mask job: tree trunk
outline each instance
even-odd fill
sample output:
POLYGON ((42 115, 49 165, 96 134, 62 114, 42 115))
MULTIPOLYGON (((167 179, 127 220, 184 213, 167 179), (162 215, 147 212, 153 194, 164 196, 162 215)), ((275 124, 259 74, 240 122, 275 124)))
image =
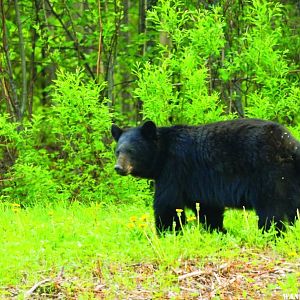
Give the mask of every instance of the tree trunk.
POLYGON ((16 16, 16 21, 18 29, 19 41, 19 47, 21 63, 21 70, 22 74, 21 79, 22 84, 21 97, 20 110, 19 119, 22 120, 26 109, 27 109, 27 103, 28 101, 27 96, 28 98, 27 91, 27 76, 26 63, 25 46, 22 28, 22 22, 21 24, 19 5, 18 0, 14 0, 14 4, 16 16))

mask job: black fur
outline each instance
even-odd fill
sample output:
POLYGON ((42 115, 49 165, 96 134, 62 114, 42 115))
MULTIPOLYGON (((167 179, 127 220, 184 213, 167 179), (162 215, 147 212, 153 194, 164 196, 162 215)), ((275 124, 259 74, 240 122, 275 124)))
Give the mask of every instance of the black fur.
MULTIPOLYGON (((180 230, 176 209, 188 207, 196 211, 196 203, 200 202, 200 213, 201 221, 211 229, 223 230, 223 215, 225 207, 254 209, 259 217, 258 227, 269 229, 273 219, 277 224, 277 229, 281 228, 281 221, 286 219, 291 223, 295 220, 297 211, 300 207, 300 145, 285 128, 277 123, 253 119, 243 119, 215 123, 199 126, 186 126, 156 127, 154 123, 149 121, 142 126, 123 131, 115 125, 112 126, 112 134, 117 142, 116 154, 118 161, 115 170, 122 175, 130 174, 137 177, 152 179, 155 181, 155 191, 154 208, 157 231, 170 230, 175 219, 177 226, 180 230)), ((185 216, 183 211, 181 219, 185 223, 185 216)))

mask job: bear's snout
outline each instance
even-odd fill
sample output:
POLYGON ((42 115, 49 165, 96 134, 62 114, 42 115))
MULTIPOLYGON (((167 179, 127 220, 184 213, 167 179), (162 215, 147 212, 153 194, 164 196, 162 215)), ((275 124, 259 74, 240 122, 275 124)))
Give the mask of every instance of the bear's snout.
POLYGON ((123 167, 118 164, 117 165, 116 164, 114 168, 115 170, 118 174, 123 176, 127 175, 126 169, 125 171, 123 167))
POLYGON ((120 175, 125 176, 131 174, 133 167, 130 161, 127 156, 122 153, 120 154, 119 155, 116 164, 114 168, 116 172, 120 175))

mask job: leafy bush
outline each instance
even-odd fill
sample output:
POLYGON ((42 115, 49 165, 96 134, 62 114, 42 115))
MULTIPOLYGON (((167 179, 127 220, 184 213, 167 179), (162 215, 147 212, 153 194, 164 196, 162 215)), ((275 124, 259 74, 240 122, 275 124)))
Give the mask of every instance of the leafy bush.
POLYGON ((52 94, 53 104, 49 109, 38 115, 34 115, 32 120, 22 124, 10 122, 7 114, 0 117, 0 123, 1 127, 0 134, 2 145, 0 154, 3 159, 8 155, 9 161, 1 168, 2 199, 19 203, 26 205, 67 200, 84 202, 91 201, 107 202, 111 201, 134 202, 144 201, 149 198, 151 190, 147 181, 137 181, 132 178, 120 178, 114 171, 114 151, 111 145, 110 130, 112 119, 109 102, 98 97, 103 87, 92 83, 84 83, 82 72, 66 73, 62 71, 57 74, 57 79, 52 87, 52 94))
MULTIPOLYGON (((199 124, 226 118, 231 118, 237 113, 243 116, 260 118, 273 120, 294 125, 297 123, 300 113, 299 81, 297 77, 296 66, 290 61, 287 50, 282 43, 286 33, 284 8, 281 4, 268 1, 254 1, 245 3, 238 17, 240 24, 239 31, 230 33, 232 19, 228 20, 220 5, 208 10, 202 8, 186 10, 183 1, 169 1, 160 1, 156 9, 150 12, 148 19, 154 29, 167 37, 164 41, 155 45, 158 54, 156 58, 143 64, 137 64, 135 72, 138 79, 138 86, 135 90, 136 97, 142 101, 143 105, 142 113, 144 118, 152 119, 160 124, 179 123, 199 124), (229 34, 236 34, 232 38, 229 34)), ((236 13, 239 8, 234 5, 229 9, 236 13)))
POLYGON ((221 55, 221 50, 225 42, 223 29, 225 25, 218 8, 211 10, 185 10, 183 4, 179 1, 160 1, 160 5, 149 14, 149 19, 157 31, 166 33, 168 37, 170 46, 158 44, 159 55, 152 63, 148 62, 143 65, 138 64, 135 73, 138 79, 138 87, 135 91, 135 95, 143 101, 143 117, 151 119, 159 124, 182 123, 196 124, 209 122, 224 118, 224 106, 220 103, 218 95, 209 85, 209 69, 206 61, 212 57, 217 57, 221 55))
POLYGON ((110 128, 111 120, 108 103, 99 99, 100 92, 104 87, 103 85, 99 86, 91 83, 83 84, 83 74, 79 72, 73 74, 60 72, 53 88, 53 105, 48 115, 48 121, 50 121, 51 131, 51 138, 56 149, 52 167, 55 172, 55 177, 61 184, 61 189, 69 192, 72 198, 81 200, 85 199, 88 200, 93 198, 94 194, 98 190, 101 185, 101 181, 105 160, 109 159, 109 149, 105 144, 105 138, 110 128))
POLYGON ((246 116, 274 120, 284 123, 294 123, 297 119, 299 115, 300 100, 299 95, 299 82, 294 72, 295 67, 288 57, 288 49, 282 47, 282 40, 284 40, 285 24, 284 17, 284 9, 282 5, 276 2, 255 0, 247 4, 243 11, 242 22, 247 26, 242 32, 234 45, 226 55, 223 64, 223 68, 220 69, 220 76, 225 82, 239 78, 238 90, 238 95, 234 95, 242 101, 246 116))
POLYGON ((111 157, 111 151, 105 144, 104 139, 108 132, 111 121, 111 117, 107 103, 99 100, 100 91, 104 87, 93 84, 84 84, 82 80, 82 72, 76 72, 75 74, 59 72, 53 90, 53 105, 49 110, 34 117, 32 121, 21 124, 11 123, 3 116, 1 120, 4 125, 0 133, 10 151, 14 150, 16 158, 6 177, 6 185, 3 192, 16 201, 25 204, 66 199, 72 199, 87 200, 92 199, 101 187, 101 180, 105 161, 111 157))

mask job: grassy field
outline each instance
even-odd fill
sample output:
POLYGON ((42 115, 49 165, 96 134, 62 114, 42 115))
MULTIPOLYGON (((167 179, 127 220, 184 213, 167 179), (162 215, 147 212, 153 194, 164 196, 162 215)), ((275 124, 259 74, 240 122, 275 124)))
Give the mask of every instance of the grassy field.
POLYGON ((16 204, 0 204, 0 234, 1 240, 0 257, 0 299, 23 299, 27 297, 34 299, 214 299, 282 299, 300 294, 300 221, 280 238, 274 237, 274 233, 263 234, 257 229, 255 213, 251 212, 227 210, 224 224, 228 230, 228 234, 209 233, 197 226, 197 221, 192 216, 182 235, 177 236, 172 233, 159 239, 154 232, 152 212, 151 208, 140 205, 102 205, 98 204, 84 205, 75 202, 71 205, 37 206, 23 210, 16 204))

